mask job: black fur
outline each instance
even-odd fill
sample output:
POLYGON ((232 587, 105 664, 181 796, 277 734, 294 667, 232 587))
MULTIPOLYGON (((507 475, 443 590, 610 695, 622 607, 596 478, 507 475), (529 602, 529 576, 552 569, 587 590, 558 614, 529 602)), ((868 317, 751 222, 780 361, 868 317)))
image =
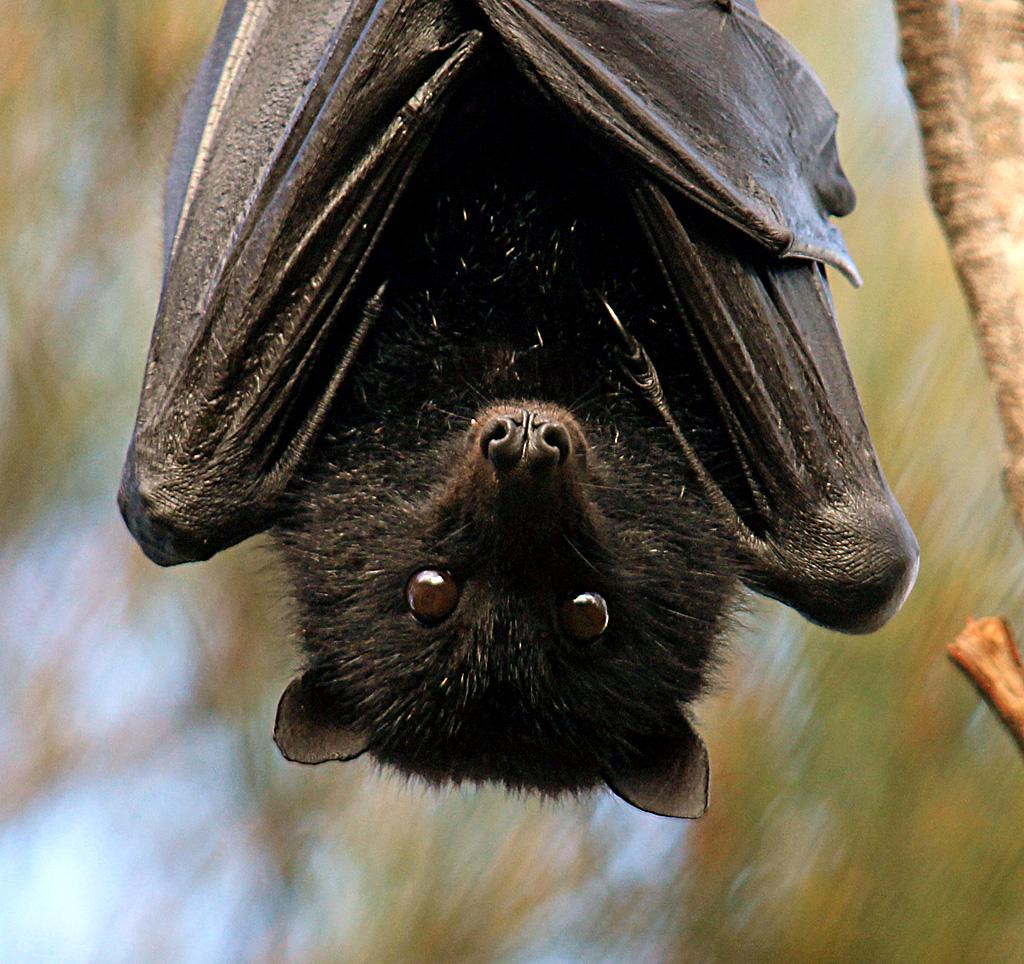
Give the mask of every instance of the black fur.
POLYGON ((551 158, 587 145, 567 142, 556 119, 535 111, 526 117, 498 99, 486 113, 467 107, 436 135, 440 160, 456 149, 476 152, 481 164, 455 181, 428 156, 419 175, 432 189, 412 189, 374 263, 375 281, 388 280, 385 314, 365 347, 338 409, 344 412, 320 446, 275 533, 294 586, 301 640, 312 682, 336 724, 364 734, 376 759, 435 781, 487 780, 553 793, 590 788, 623 767, 658 756, 705 685, 735 594, 737 565, 688 478, 675 444, 644 400, 621 385, 601 298, 639 325, 658 313, 661 285, 643 266, 642 242, 613 171, 595 159, 569 176, 551 158), (585 434, 572 465, 551 486, 500 487, 478 451, 479 415, 501 403, 547 412, 585 434), (442 625, 427 629, 409 614, 403 593, 410 575, 425 568, 450 570, 463 586, 459 607, 442 625), (599 591, 610 605, 610 628, 596 643, 580 644, 562 634, 555 613, 563 598, 582 591, 599 591))

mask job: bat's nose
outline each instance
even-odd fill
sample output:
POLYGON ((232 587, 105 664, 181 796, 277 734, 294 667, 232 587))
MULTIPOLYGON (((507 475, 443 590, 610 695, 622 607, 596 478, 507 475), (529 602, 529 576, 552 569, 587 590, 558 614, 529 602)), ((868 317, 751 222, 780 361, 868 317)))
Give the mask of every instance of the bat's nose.
POLYGON ((552 469, 565 463, 573 451, 569 433, 565 426, 556 420, 543 417, 533 412, 524 411, 513 415, 502 415, 492 418, 483 428, 480 435, 480 451, 500 475, 522 467, 535 471, 552 469))

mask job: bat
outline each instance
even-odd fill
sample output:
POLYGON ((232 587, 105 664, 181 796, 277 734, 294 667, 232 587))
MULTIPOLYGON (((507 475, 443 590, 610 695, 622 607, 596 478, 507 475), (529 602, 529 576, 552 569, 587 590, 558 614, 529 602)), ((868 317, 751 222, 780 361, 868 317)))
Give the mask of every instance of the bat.
POLYGON ((439 784, 497 781, 514 790, 571 795, 603 786, 650 813, 695 818, 708 806, 708 756, 691 711, 713 675, 743 585, 788 604, 816 623, 844 632, 872 632, 900 607, 917 575, 918 545, 879 468, 837 330, 824 266, 858 277, 832 217, 848 214, 855 200, 835 150, 836 115, 808 65, 760 17, 753 0, 230 0, 186 102, 168 174, 164 221, 164 283, 118 502, 128 527, 149 557, 163 566, 204 559, 254 534, 269 531, 292 589, 305 666, 280 700, 274 737, 284 757, 309 764, 363 755, 439 784))

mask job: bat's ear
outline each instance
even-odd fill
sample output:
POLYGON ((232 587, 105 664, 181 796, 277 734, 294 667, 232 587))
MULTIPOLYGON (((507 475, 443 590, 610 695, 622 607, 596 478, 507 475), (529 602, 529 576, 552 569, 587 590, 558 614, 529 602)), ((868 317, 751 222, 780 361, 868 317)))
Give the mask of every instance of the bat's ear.
POLYGON ((685 719, 679 731, 673 739, 659 744, 657 751, 643 759, 619 770, 607 778, 608 785, 613 792, 632 806, 656 815, 679 818, 696 819, 704 814, 708 806, 709 762, 707 749, 702 739, 685 719))
POLYGON ((354 759, 366 751, 369 742, 366 737, 333 721, 322 696, 306 675, 295 677, 286 689, 278 705, 274 734, 274 740, 281 754, 290 761, 307 764, 317 764, 330 761, 346 761, 354 759))

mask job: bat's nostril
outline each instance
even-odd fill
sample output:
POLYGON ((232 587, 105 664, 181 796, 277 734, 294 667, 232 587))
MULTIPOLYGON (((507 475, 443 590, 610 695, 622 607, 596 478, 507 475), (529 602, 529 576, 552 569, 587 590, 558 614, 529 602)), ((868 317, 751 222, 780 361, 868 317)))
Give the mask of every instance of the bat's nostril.
POLYGON ((523 450, 524 428, 505 416, 500 416, 490 421, 481 432, 480 443, 482 453, 494 466, 499 471, 507 471, 515 467, 522 458, 523 450))
POLYGON ((571 439, 568 432, 564 426, 559 423, 553 422, 543 426, 540 432, 541 449, 553 450, 557 452, 559 464, 565 463, 572 451, 571 439))

